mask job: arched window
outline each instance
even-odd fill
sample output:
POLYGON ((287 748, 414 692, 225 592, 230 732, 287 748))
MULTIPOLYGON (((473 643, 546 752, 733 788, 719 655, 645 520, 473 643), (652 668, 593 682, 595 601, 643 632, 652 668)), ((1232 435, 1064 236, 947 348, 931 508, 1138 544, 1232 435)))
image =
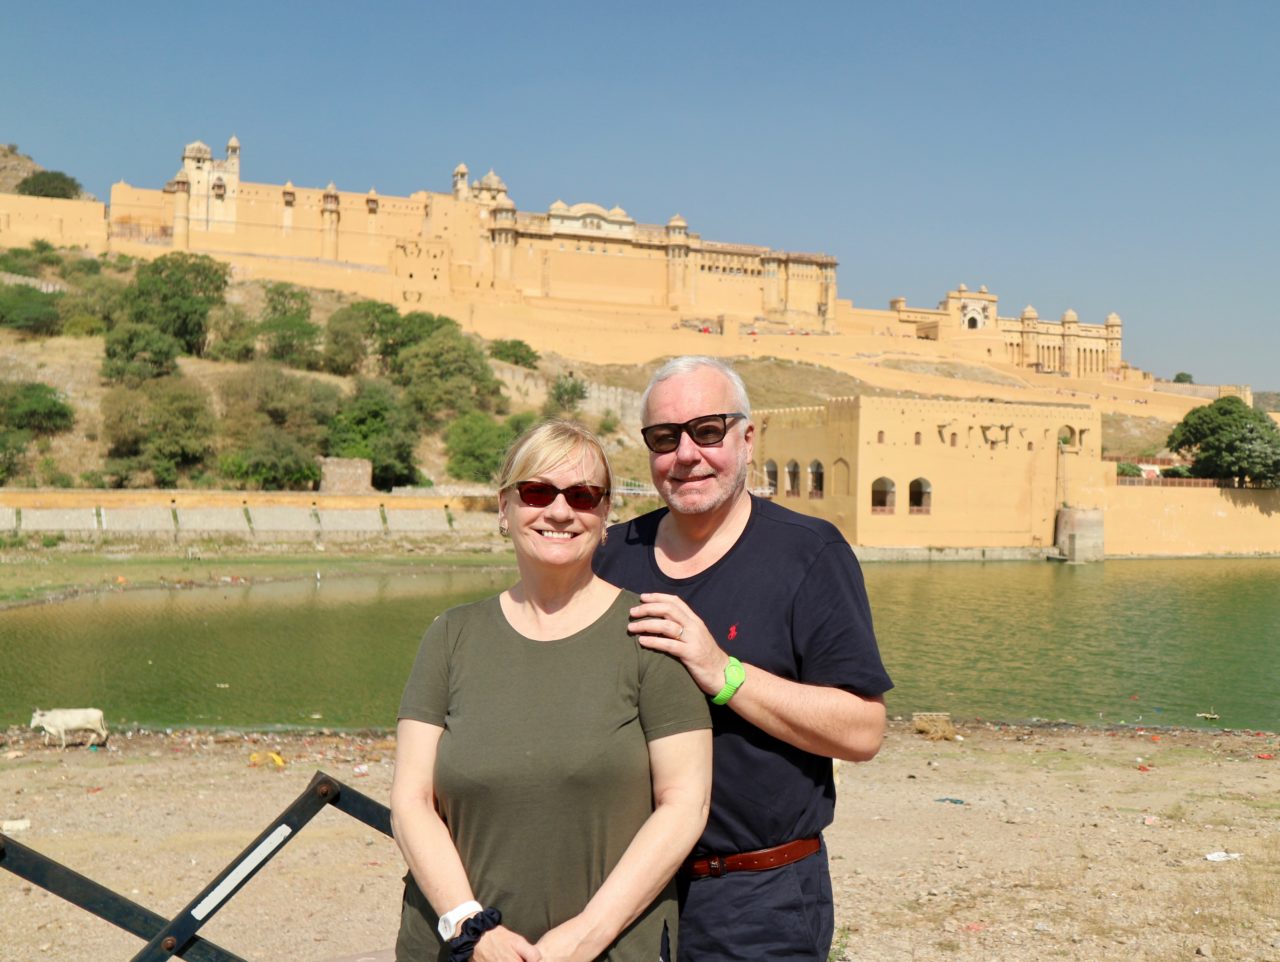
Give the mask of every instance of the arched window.
POLYGON ((1074 447, 1078 444, 1076 430, 1068 425, 1063 425, 1058 428, 1057 436, 1059 444, 1063 447, 1074 447))
POLYGON ((921 432, 914 432, 914 443, 917 447, 922 444, 922 436, 921 432))
POLYGON ((769 489, 771 496, 776 497, 778 490, 778 471, 776 462, 772 460, 765 461, 764 469, 766 484, 769 489))
POLYGON ((950 447, 956 447, 958 438, 957 434, 953 431, 950 435, 950 447))
POLYGON ((787 483, 786 496, 791 497, 798 497, 799 493, 799 466, 796 461, 792 460, 786 464, 786 473, 787 483))
POLYGON ((895 486, 893 481, 885 476, 875 480, 872 485, 871 510, 873 514, 890 514, 894 513, 895 493, 895 486))
POLYGON ((885 443, 885 431, 881 430, 877 432, 877 443, 881 444, 885 443))
POLYGON ((824 470, 821 462, 815 459, 809 464, 809 497, 812 499, 821 499, 824 495, 824 470))
POLYGON ((910 482, 909 489, 909 514, 929 514, 931 509, 931 484, 927 479, 917 478, 910 482))
POLYGON ((832 492, 836 496, 848 496, 850 492, 850 468, 848 463, 845 459, 839 458, 833 464, 832 492))

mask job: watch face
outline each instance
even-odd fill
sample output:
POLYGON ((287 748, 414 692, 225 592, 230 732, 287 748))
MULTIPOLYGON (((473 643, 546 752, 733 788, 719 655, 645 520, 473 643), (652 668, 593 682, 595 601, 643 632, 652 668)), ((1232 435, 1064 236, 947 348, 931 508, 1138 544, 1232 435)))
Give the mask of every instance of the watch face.
POLYGON ((725 675, 726 683, 734 686, 741 685, 745 678, 745 670, 739 661, 731 660, 725 670, 725 675))

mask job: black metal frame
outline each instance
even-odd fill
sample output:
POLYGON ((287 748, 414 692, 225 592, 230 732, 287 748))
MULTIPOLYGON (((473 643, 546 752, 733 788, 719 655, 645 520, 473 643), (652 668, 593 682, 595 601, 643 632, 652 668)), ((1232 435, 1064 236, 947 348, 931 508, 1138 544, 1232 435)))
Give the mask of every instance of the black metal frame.
POLYGON ((0 866, 149 942, 130 962, 161 962, 177 955, 192 962, 247 962, 243 958, 197 935, 198 930, 327 804, 391 837, 390 812, 386 806, 318 770, 305 790, 283 812, 179 913, 169 920, 0 833, 0 866))

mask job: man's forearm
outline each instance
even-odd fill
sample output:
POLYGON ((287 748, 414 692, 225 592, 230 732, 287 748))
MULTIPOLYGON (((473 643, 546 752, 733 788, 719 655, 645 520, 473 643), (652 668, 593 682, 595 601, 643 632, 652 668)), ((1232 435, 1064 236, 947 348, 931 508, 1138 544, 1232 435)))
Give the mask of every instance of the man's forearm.
POLYGON ((784 742, 811 753, 849 761, 866 761, 875 756, 882 744, 886 726, 886 713, 883 696, 864 697, 836 688, 805 684, 779 677, 753 665, 744 664, 746 679, 728 704, 743 719, 784 742))

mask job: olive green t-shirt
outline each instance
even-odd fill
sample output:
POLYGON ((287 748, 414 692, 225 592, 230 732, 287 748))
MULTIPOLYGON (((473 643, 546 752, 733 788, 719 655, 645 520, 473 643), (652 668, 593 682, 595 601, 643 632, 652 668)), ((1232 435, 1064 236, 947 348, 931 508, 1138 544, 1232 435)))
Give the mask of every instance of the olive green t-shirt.
MULTIPOLYGON (((710 726, 706 700, 677 659, 641 647, 627 631, 628 609, 639 602, 636 595, 623 591, 603 616, 582 631, 555 641, 535 641, 518 634, 506 620, 497 597, 445 611, 426 631, 403 696, 398 717, 442 726, 434 776, 438 803, 479 902, 502 911, 503 924, 534 942, 551 928, 578 914, 608 875, 653 809, 647 741, 710 726)), ((602 957, 614 962, 654 962, 665 922, 675 942, 676 910, 672 883, 602 957)), ((443 960, 449 953, 435 934, 436 916, 419 892, 406 895, 407 914, 422 914, 423 930, 443 960)), ((431 957, 423 943, 421 958, 431 957)))

